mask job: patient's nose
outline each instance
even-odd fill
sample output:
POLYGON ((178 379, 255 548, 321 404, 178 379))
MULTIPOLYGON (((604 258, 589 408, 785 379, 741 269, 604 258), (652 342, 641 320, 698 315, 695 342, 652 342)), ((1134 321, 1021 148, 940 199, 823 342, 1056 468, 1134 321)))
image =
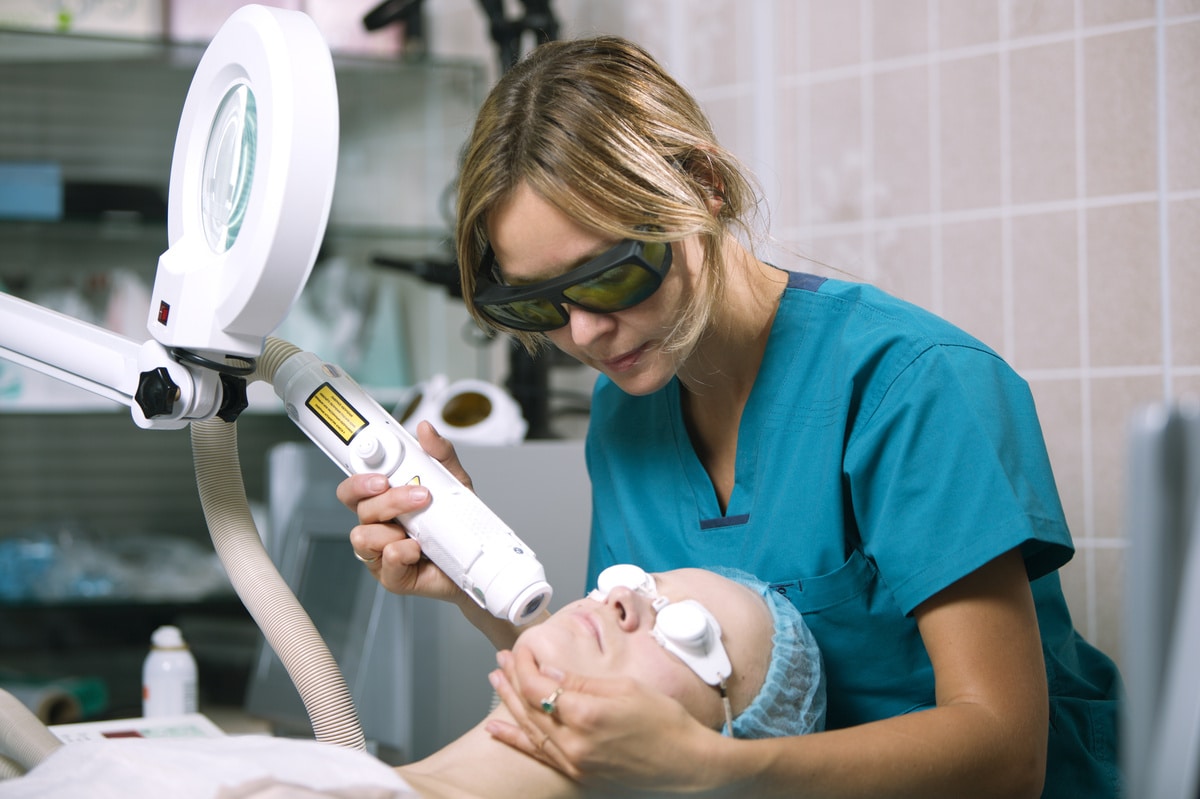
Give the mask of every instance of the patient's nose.
POLYGON ((631 632, 648 623, 652 625, 653 621, 649 602, 647 598, 628 588, 621 586, 610 591, 604 603, 615 611, 620 628, 627 632, 631 632))

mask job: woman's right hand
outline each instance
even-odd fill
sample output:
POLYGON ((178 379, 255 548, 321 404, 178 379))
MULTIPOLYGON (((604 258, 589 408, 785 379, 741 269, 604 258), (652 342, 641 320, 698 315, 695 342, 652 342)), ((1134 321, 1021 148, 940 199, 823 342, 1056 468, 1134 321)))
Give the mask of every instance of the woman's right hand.
MULTIPOLYGON (((358 516, 359 524, 350 531, 350 542, 355 552, 384 587, 397 594, 410 594, 456 602, 466 598, 466 594, 431 561, 423 556, 418 542, 410 538, 397 517, 425 508, 431 500, 429 490, 422 486, 407 485, 391 487, 384 476, 377 474, 359 474, 346 478, 337 488, 337 498, 358 516)), ((429 422, 421 422, 416 436, 424 451, 437 460, 468 488, 472 488, 472 482, 460 463, 452 444, 438 433, 429 422)))

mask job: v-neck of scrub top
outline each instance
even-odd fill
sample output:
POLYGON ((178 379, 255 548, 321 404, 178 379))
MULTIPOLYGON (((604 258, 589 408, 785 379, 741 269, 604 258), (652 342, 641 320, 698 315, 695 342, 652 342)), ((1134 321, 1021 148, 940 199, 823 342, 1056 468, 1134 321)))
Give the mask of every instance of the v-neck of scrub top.
POLYGON ((780 297, 761 363, 739 422, 735 458, 734 484, 725 512, 721 512, 714 483, 697 454, 683 417, 682 404, 682 385, 677 376, 668 384, 668 404, 671 424, 681 468, 694 494, 701 530, 748 524, 754 502, 759 444, 771 406, 772 388, 794 358, 787 347, 775 346, 781 330, 788 329, 791 315, 797 312, 797 304, 783 301, 786 291, 798 288, 814 289, 824 279, 801 273, 789 273, 788 284, 780 297))

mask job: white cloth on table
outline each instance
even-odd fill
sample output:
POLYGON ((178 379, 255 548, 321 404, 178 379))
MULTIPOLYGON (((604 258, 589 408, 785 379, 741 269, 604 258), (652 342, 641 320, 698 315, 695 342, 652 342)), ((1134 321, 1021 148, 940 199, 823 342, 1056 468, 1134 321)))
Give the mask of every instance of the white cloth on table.
POLYGON ((339 799, 419 799, 419 795, 390 767, 367 753, 313 741, 251 735, 208 738, 165 739, 140 738, 88 741, 66 744, 24 776, 0 782, 0 799, 163 799, 308 799, 312 797, 335 797, 339 799))

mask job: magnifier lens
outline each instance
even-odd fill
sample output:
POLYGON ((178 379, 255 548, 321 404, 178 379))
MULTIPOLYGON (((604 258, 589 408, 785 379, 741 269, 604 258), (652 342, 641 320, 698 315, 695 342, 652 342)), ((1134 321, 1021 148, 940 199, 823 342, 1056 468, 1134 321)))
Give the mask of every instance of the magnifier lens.
POLYGON ((256 103, 250 87, 243 83, 232 87, 223 98, 214 118, 206 152, 202 177, 201 212, 206 239, 214 252, 221 253, 227 251, 237 238, 244 220, 254 173, 257 137, 256 103))

